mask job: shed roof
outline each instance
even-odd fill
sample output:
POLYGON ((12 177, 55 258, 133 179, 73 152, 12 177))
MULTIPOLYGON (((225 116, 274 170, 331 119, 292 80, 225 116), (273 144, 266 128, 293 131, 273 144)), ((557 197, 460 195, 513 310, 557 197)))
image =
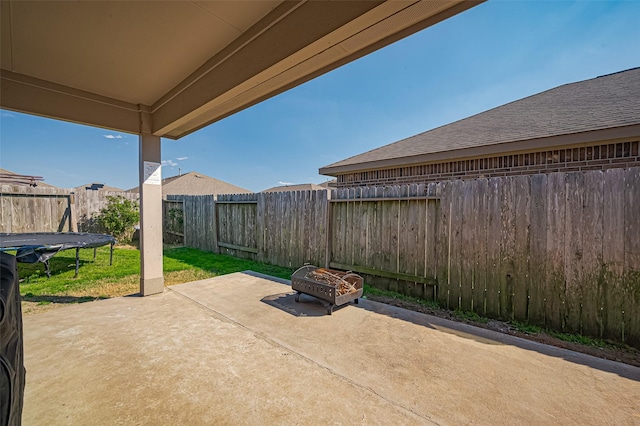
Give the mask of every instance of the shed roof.
MULTIPOLYGON (((211 195, 224 194, 253 193, 251 191, 194 171, 176 176, 166 178, 162 180, 162 188, 163 196, 170 195, 211 195)), ((129 192, 138 192, 140 188, 136 187, 129 190, 129 192)))
POLYGON ((384 167, 400 166, 465 157, 544 148, 554 146, 640 136, 640 67, 574 83, 567 84, 530 96, 361 154, 346 159, 321 168, 320 174, 332 175, 359 170, 369 170, 384 167))

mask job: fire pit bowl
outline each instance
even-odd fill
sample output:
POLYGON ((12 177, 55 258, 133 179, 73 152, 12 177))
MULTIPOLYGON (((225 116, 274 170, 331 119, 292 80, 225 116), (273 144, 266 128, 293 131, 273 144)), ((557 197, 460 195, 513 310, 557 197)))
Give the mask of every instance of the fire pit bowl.
POLYGON ((295 301, 299 302, 300 294, 306 294, 328 302, 327 313, 331 316, 334 306, 340 306, 348 303, 353 300, 356 305, 358 302, 358 298, 362 296, 363 292, 363 278, 355 273, 322 268, 311 265, 305 265, 294 272, 291 276, 292 289, 297 292, 295 301))

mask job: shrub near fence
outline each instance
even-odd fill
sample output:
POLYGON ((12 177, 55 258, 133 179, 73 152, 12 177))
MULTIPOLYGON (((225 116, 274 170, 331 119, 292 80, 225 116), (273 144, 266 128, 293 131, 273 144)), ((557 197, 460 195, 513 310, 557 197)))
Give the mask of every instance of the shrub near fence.
POLYGON ((101 210, 109 205, 108 197, 122 197, 127 200, 136 201, 139 199, 139 194, 121 191, 87 190, 81 190, 74 193, 75 203, 75 209, 77 214, 78 230, 82 232, 105 232, 105 229, 100 226, 94 218, 101 210))
POLYGON ((283 266, 296 267, 306 262, 354 270, 365 274, 368 284, 434 300, 442 306, 470 311, 490 317, 527 322, 553 329, 626 342, 640 347, 640 168, 440 182, 436 184, 334 190, 329 200, 326 191, 310 191, 223 196, 216 205, 212 197, 205 206, 196 197, 185 197, 185 223, 200 224, 189 228, 185 225, 185 245, 242 256, 283 266), (189 219, 197 212, 197 219, 189 219))

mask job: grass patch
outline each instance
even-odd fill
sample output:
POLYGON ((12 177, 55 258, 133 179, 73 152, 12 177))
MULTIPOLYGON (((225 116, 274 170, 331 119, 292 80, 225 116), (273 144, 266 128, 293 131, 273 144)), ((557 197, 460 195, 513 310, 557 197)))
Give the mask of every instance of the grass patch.
POLYGON ((80 250, 80 266, 78 278, 74 278, 75 272, 75 251, 71 250, 62 252, 50 259, 51 278, 47 278, 43 264, 38 263, 32 264, 18 264, 19 277, 23 280, 20 285, 21 294, 34 296, 47 295, 52 295, 77 291, 85 288, 100 280, 111 282, 115 282, 125 277, 139 274, 140 266, 138 250, 114 248, 113 265, 109 266, 109 247, 102 247, 97 250, 97 258, 93 260, 93 250, 80 250))
POLYGON ((452 312, 453 316, 461 320, 471 321, 485 324, 488 323, 489 319, 478 314, 474 312, 460 310, 458 308, 452 312))
POLYGON ((563 341, 573 343, 600 348, 615 347, 622 346, 617 344, 605 341, 601 339, 588 337, 578 334, 557 332, 553 330, 547 329, 534 325, 524 323, 517 321, 510 321, 510 325, 520 332, 531 335, 535 335, 543 333, 563 341))
POLYGON ((567 333, 563 333, 533 325, 513 320, 508 323, 518 331, 526 334, 533 335, 544 333, 550 336, 566 342, 576 343, 584 345, 604 348, 612 345, 600 339, 583 336, 579 334, 567 333))
POLYGON ((509 323, 518 331, 526 334, 533 335, 538 334, 544 331, 541 327, 513 320, 509 323))
POLYGON ((435 301, 431 301, 415 297, 409 296, 399 293, 387 290, 379 289, 366 284, 364 284, 363 288, 364 292, 364 296, 376 296, 387 297, 408 302, 419 304, 419 305, 435 309, 439 309, 441 307, 435 301))
MULTIPOLYGON (((170 259, 182 268, 192 267, 208 271, 216 275, 221 275, 249 270, 281 278, 288 279, 294 271, 293 269, 257 262, 251 260, 236 258, 231 256, 225 255, 214 254, 191 248, 185 248, 166 249, 164 254, 165 262, 170 259)), ((164 270, 167 271, 167 265, 164 270)))
MULTIPOLYGON (((20 290, 23 300, 43 305, 54 303, 76 303, 130 294, 139 292, 140 253, 136 248, 115 247, 113 255, 113 265, 109 266, 109 247, 102 247, 97 250, 96 260, 93 256, 93 250, 80 250, 80 263, 79 276, 75 278, 75 251, 71 250, 62 252, 50 259, 51 278, 47 278, 43 264, 19 264, 20 290)), ((164 251, 163 261, 165 285, 173 285, 241 271, 250 270, 282 278, 290 278, 291 269, 202 251, 191 248, 173 248, 164 251)))
POLYGON ((567 342, 578 343, 584 345, 592 346, 602 348, 612 346, 606 342, 600 339, 583 336, 579 334, 565 333, 557 332, 550 330, 544 331, 551 336, 567 342))

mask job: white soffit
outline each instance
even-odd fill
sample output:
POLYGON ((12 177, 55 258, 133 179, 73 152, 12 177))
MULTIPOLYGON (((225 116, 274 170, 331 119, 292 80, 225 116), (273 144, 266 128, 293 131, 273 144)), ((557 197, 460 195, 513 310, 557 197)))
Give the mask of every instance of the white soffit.
POLYGON ((178 138, 202 127, 473 6, 479 2, 445 1, 254 1, 98 1, 82 2, 0 0, 1 107, 9 109, 133 133, 150 132, 160 136, 178 138))
MULTIPOLYGON (((173 129, 164 135, 177 138, 181 136, 211 123, 211 117, 215 117, 215 121, 313 78, 390 43, 384 40, 415 25, 419 25, 430 18, 447 11, 456 2, 446 1, 426 1, 414 2, 388 1, 302 49, 213 99, 209 102, 182 115, 182 118, 170 124, 173 129)), ((157 128, 165 123, 161 104, 154 123, 154 129, 163 131, 167 129, 157 128)), ((426 26, 439 22, 438 18, 426 26)))
POLYGON ((215 53, 220 51, 273 9, 280 1, 250 2, 206 2, 172 1, 2 1, 2 69, 130 103, 151 105, 209 59, 215 53))

